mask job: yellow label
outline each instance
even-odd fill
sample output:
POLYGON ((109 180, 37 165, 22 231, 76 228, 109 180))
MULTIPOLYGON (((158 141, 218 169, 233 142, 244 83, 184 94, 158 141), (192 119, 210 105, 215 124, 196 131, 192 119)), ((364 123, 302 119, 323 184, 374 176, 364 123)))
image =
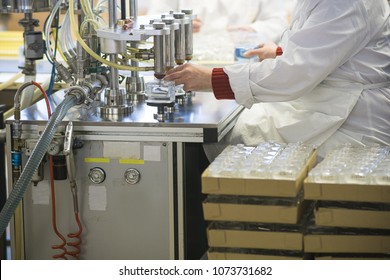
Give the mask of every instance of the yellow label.
POLYGON ((145 161, 144 160, 130 159, 120 159, 119 162, 121 164, 136 164, 140 165, 145 163, 145 161))
POLYGON ((110 163, 110 158, 85 158, 84 161, 86 163, 110 163))

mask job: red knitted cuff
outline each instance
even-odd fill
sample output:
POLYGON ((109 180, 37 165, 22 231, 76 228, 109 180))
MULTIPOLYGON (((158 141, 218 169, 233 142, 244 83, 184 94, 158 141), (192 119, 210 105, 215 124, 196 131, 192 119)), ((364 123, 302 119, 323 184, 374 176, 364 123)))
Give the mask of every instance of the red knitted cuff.
POLYGON ((223 71, 223 68, 213 68, 212 77, 212 86, 214 94, 217 100, 218 99, 233 99, 235 98, 229 82, 229 78, 227 74, 223 71))
POLYGON ((281 47, 279 45, 276 49, 276 56, 279 56, 283 54, 283 51, 281 47))

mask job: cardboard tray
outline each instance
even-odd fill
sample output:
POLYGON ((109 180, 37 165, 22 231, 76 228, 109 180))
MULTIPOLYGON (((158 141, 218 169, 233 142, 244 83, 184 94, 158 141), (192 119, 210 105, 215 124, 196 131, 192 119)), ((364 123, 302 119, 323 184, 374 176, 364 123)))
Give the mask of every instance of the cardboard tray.
POLYGON ((210 248, 207 253, 208 259, 211 260, 301 260, 305 259, 304 254, 301 252, 293 254, 286 251, 257 250, 248 250, 238 249, 228 250, 216 248, 210 248))
POLYGON ((304 251, 308 253, 381 253, 385 254, 390 253, 390 236, 380 235, 337 235, 315 234, 304 235, 304 251))
MULTIPOLYGON (((250 230, 244 229, 244 230, 232 228, 223 228, 215 227, 213 222, 207 229, 208 243, 209 247, 238 248, 267 249, 303 251, 303 233, 298 231, 276 230, 272 230, 268 229, 264 230, 250 230)), ((257 228, 261 229, 261 225, 257 228)))
POLYGON ((367 202, 386 203, 390 203, 390 185, 370 185, 336 184, 314 183, 304 181, 304 198, 308 200, 319 200, 342 201, 367 202))
POLYGON ((241 195, 253 196, 296 197, 303 185, 303 182, 309 171, 316 163, 316 159, 317 155, 316 151, 313 151, 305 166, 302 169, 299 175, 295 180, 269 179, 243 178, 213 177, 209 175, 208 169, 205 170, 202 175, 202 192, 205 194, 241 195))
POLYGON ((250 222, 271 223, 294 224, 298 223, 304 212, 308 209, 311 202, 307 201, 294 200, 289 204, 282 205, 272 204, 256 204, 242 203, 242 199, 236 204, 227 202, 223 200, 220 201, 207 199, 203 203, 203 209, 204 219, 208 221, 231 221, 250 222))
POLYGON ((364 210, 354 209, 338 208, 318 207, 314 212, 315 220, 315 224, 321 226, 347 227, 360 228, 385 229, 390 229, 390 211, 382 211, 364 210))

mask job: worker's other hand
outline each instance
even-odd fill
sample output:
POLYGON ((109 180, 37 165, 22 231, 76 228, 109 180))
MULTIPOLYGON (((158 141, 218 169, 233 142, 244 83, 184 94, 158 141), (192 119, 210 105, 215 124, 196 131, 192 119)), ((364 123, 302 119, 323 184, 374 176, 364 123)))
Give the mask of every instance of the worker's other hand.
POLYGON ((194 19, 193 22, 193 33, 197 33, 200 32, 201 27, 202 25, 202 21, 199 19, 194 19))
POLYGON ((276 51, 278 46, 275 43, 271 42, 266 42, 268 43, 260 44, 257 48, 250 50, 247 51, 242 55, 248 58, 255 56, 258 56, 260 61, 269 58, 274 58, 277 56, 277 52, 276 51))
POLYGON ((212 68, 197 65, 190 63, 186 63, 176 67, 168 71, 164 79, 168 81, 174 81, 176 85, 184 84, 183 89, 186 91, 209 90, 212 89, 212 68))

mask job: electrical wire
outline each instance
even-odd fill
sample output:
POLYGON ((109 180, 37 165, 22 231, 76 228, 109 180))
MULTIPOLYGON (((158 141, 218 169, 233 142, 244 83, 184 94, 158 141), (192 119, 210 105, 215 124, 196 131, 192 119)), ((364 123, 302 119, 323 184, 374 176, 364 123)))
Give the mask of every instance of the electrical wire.
POLYGON ((52 258, 55 259, 67 259, 66 254, 67 256, 68 252, 65 246, 66 246, 66 240, 64 236, 60 233, 57 227, 56 210, 56 199, 55 195, 54 176, 54 169, 53 156, 49 155, 50 173, 50 188, 51 192, 52 208, 51 206, 52 212, 52 227, 55 233, 62 241, 62 243, 57 245, 53 245, 51 249, 58 250, 62 250, 62 252, 58 254, 53 255, 52 258))
POLYGON ((68 8, 65 15, 62 23, 62 27, 59 34, 61 46, 65 54, 67 54, 72 57, 72 56, 76 56, 76 52, 73 50, 77 47, 73 44, 73 39, 71 34, 70 25, 69 13, 69 9, 68 8))
MULTIPOLYGON (((53 61, 51 63, 52 65, 51 78, 49 86, 47 93, 47 94, 49 97, 52 93, 54 85, 55 77, 55 65, 53 61)), ((55 44, 53 56, 52 60, 55 59, 57 51, 58 41, 58 28, 59 20, 57 17, 56 21, 55 34, 55 44)), ((57 11, 58 13, 58 8, 57 11)))
POLYGON ((75 211, 74 215, 78 227, 78 231, 74 233, 69 233, 68 236, 70 238, 76 239, 76 241, 67 243, 68 246, 73 247, 73 249, 72 251, 68 251, 67 254, 77 259, 80 259, 80 254, 81 250, 80 246, 82 242, 81 236, 83 229, 81 222, 79 218, 79 213, 75 211))
MULTIPOLYGON (((64 62, 67 62, 67 59, 64 54, 61 44, 57 44, 57 50, 59 53, 64 62)), ((55 37, 57 37, 57 32, 59 33, 57 29, 56 35, 55 33, 55 37)))
MULTIPOLYGON (((81 258, 79 255, 81 251, 80 247, 82 242, 81 236, 83 229, 79 216, 78 211, 75 210, 74 213, 75 219, 78 227, 78 231, 74 233, 70 233, 66 236, 77 240, 72 242, 67 242, 63 235, 60 233, 57 227, 56 212, 56 204, 55 191, 53 170, 54 168, 53 160, 53 156, 49 155, 50 171, 50 181, 52 204, 52 223, 53 229, 56 234, 62 241, 62 243, 57 245, 53 245, 51 249, 58 249, 63 251, 58 254, 51 256, 55 259, 67 259, 66 255, 69 255, 77 259, 81 258), (71 251, 68 251, 65 246, 66 245, 75 248, 71 251)), ((51 118, 51 109, 49 100, 48 96, 45 91, 41 86, 41 85, 33 81, 31 83, 37 87, 42 93, 44 97, 47 109, 48 117, 51 118)), ((77 199, 73 202, 77 204, 77 203, 77 199)), ((77 205, 76 205, 75 209, 78 209, 77 205)))
MULTIPOLYGON (((62 250, 62 252, 58 254, 52 255, 53 259, 67 259, 66 255, 67 255, 68 252, 65 246, 66 244, 66 240, 63 235, 59 232, 57 225, 56 212, 56 200, 55 196, 54 177, 54 170, 53 172, 54 166, 53 162, 53 158, 50 154, 49 158, 50 168, 50 187, 51 191, 52 209, 52 226, 55 233, 62 241, 62 243, 57 245, 52 245, 52 249, 58 250, 62 250)), ((48 96, 45 91, 40 84, 33 81, 31 83, 39 89, 44 97, 47 109, 48 117, 49 119, 51 116, 51 109, 48 96)))
MULTIPOLYGON (((46 50, 50 58, 49 62, 51 62, 52 63, 55 58, 55 50, 53 54, 53 52, 50 46, 50 31, 53 20, 56 16, 57 15, 62 1, 57 1, 57 2, 49 16, 46 21, 46 23, 44 27, 44 31, 46 40, 46 50)), ((58 28, 58 18, 57 20, 57 30, 58 28)))
MULTIPOLYGON (((63 235, 60 233, 57 227, 56 212, 56 200, 55 196, 54 175, 54 170, 53 156, 49 155, 50 171, 50 183, 52 203, 52 223, 53 229, 55 233, 62 241, 62 243, 57 245, 53 245, 51 249, 62 250, 62 252, 58 254, 51 256, 55 259, 67 259, 66 254, 79 260, 80 256, 79 255, 81 251, 80 247, 82 242, 81 236, 83 229, 79 216, 78 211, 75 210, 74 213, 75 219, 78 227, 78 231, 74 233, 70 233, 66 236, 77 240, 72 242, 67 242, 63 235), (65 245, 75 248, 71 251, 68 251, 65 245)), ((48 96, 45 91, 41 86, 41 85, 33 81, 31 83, 37 87, 42 93, 44 97, 47 109, 48 117, 51 118, 51 111, 50 104, 48 96)), ((77 199, 73 202, 77 204, 77 199)), ((79 207, 75 207, 76 210, 79 207)))
POLYGON ((30 82, 39 89, 44 97, 44 98, 46 105, 48 113, 48 117, 50 118, 51 114, 51 109, 49 99, 47 94, 46 93, 46 92, 40 84, 34 81, 30 82))
MULTIPOLYGON (((56 213, 56 200, 55 196, 54 175, 54 167, 53 158, 50 154, 49 158, 50 170, 50 184, 52 204, 52 226, 55 233, 62 241, 62 243, 57 245, 53 245, 51 249, 58 250, 62 250, 62 252, 58 254, 56 254, 51 257, 54 259, 67 259, 66 254, 68 253, 66 247, 65 248, 66 243, 66 239, 64 237, 59 231, 57 226, 56 213)), ((49 119, 51 116, 51 110, 48 97, 46 93, 41 86, 37 83, 33 81, 32 84, 38 87, 42 93, 44 97, 47 109, 48 117, 49 119)))

